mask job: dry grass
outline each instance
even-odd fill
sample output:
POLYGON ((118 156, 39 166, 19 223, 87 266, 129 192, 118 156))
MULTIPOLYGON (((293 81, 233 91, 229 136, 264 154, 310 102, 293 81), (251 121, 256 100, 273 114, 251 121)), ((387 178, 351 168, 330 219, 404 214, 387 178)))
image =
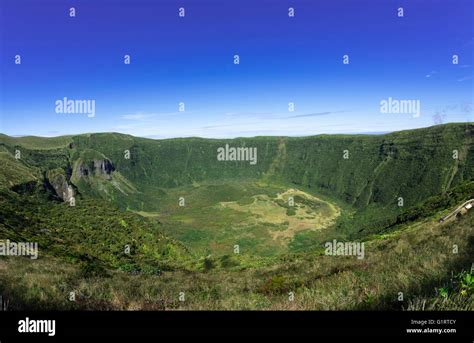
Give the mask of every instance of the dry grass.
POLYGON ((296 233, 307 230, 321 230, 330 226, 334 223, 335 219, 340 215, 340 210, 336 206, 332 204, 300 190, 292 188, 278 194, 274 200, 267 195, 263 194, 253 196, 253 203, 242 205, 237 201, 221 202, 215 207, 219 208, 224 207, 237 211, 251 214, 250 218, 242 224, 247 226, 259 224, 264 224, 281 225, 285 226, 285 230, 274 230, 268 231, 274 240, 280 240, 284 244, 289 243, 296 233), (321 208, 316 211, 311 210, 309 206, 303 203, 295 203, 294 209, 296 215, 288 215, 286 208, 279 205, 275 200, 280 200, 287 203, 290 196, 293 197, 299 196, 314 204, 319 204, 321 208))
POLYGON ((474 299, 472 294, 464 296, 456 295, 445 300, 436 297, 433 290, 448 281, 452 273, 469 268, 473 258, 473 213, 469 213, 460 220, 439 224, 433 220, 418 223, 399 232, 385 236, 379 236, 366 243, 364 260, 359 260, 353 257, 320 256, 315 253, 306 253, 276 260, 272 265, 258 268, 241 268, 230 270, 220 268, 205 272, 176 271, 165 272, 161 275, 132 275, 112 270, 109 277, 83 278, 76 266, 48 257, 32 260, 24 258, 0 258, 0 290, 3 296, 9 298, 11 309, 31 308, 42 309, 68 309, 169 310, 192 309, 198 310, 237 309, 278 310, 412 309, 446 310, 451 309, 474 310, 474 299), (70 291, 76 291, 76 302, 70 302, 67 298, 70 291), (453 254, 453 244, 457 244, 459 253, 453 254), (294 292, 294 301, 289 300, 289 292, 294 292), (185 301, 180 301, 180 292, 184 292, 185 301), (399 292, 403 292, 403 301, 398 301, 399 292))

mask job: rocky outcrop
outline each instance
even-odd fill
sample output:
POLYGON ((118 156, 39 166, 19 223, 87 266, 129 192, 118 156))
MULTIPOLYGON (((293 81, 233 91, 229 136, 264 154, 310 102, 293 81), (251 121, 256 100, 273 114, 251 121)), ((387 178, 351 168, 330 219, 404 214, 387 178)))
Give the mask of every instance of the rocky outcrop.
POLYGON ((93 161, 94 171, 96 175, 101 176, 105 176, 110 178, 111 173, 115 170, 115 168, 113 164, 110 160, 106 159, 102 160, 95 160, 93 161))
POLYGON ((94 159, 88 163, 86 163, 82 160, 77 163, 76 167, 75 174, 77 178, 92 176, 100 176, 110 181, 112 173, 115 169, 113 164, 109 159, 104 159, 98 160, 94 159))
POLYGON ((52 187, 56 193, 57 196, 65 202, 70 202, 74 197, 74 189, 71 184, 69 184, 66 176, 63 170, 51 170, 46 173, 46 177, 47 181, 52 187))

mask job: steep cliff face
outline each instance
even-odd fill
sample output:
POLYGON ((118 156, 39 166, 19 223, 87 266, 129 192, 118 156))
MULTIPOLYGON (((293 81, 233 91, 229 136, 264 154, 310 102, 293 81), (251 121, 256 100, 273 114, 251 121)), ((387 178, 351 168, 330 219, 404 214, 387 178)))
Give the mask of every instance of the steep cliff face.
POLYGON ((67 177, 62 169, 55 169, 46 172, 46 180, 52 187, 56 193, 57 196, 65 202, 71 202, 75 194, 73 186, 69 183, 67 177))
POLYGON ((82 159, 77 162, 75 167, 74 174, 77 178, 87 177, 91 176, 100 177, 110 180, 112 178, 112 174, 115 170, 113 163, 108 159, 104 158, 99 160, 95 159, 91 161, 83 161, 82 159))
MULTIPOLYGON (((128 206, 131 193, 147 194, 152 198, 163 188, 179 187, 204 181, 266 178, 277 183, 283 182, 309 188, 341 200, 360 209, 372 205, 391 206, 402 196, 406 208, 415 205, 427 197, 443 193, 463 182, 474 178, 474 125, 470 123, 457 123, 380 135, 324 135, 298 138, 286 137, 263 137, 228 139, 209 139, 191 138, 160 140, 147 139, 112 133, 106 133, 74 136, 65 141, 63 149, 52 143, 52 149, 33 150, 28 146, 22 147, 22 159, 16 164, 47 170, 60 167, 64 170, 72 165, 71 183, 82 193, 94 195, 98 192, 115 200, 122 195, 126 196, 122 201, 128 206), (217 157, 218 149, 226 146, 255 148, 257 152, 257 164, 252 164, 247 161, 220 161, 217 157)), ((64 174, 51 177, 58 194, 63 198, 68 198, 67 179, 64 174)), ((4 141, 6 155, 12 154, 15 149, 10 137, 4 141)), ((21 145, 21 139, 15 139, 15 144, 21 145)), ((136 202, 144 202, 137 198, 136 202)))
POLYGON ((116 134, 97 134, 73 137, 77 150, 92 149, 99 151, 112 161, 116 169, 140 191, 145 192, 152 186, 167 188, 181 186, 207 180, 258 178, 265 177, 276 182, 283 181, 310 188, 342 200, 361 209, 372 204, 385 206, 395 204, 399 197, 403 197, 406 207, 411 206, 428 197, 442 193, 462 182, 474 178, 474 125, 470 123, 458 123, 380 135, 325 135, 296 138, 266 137, 240 138, 231 140, 190 138, 186 139, 152 140, 116 134), (257 149, 258 162, 253 166, 247 161, 218 161, 217 148, 227 145, 234 147, 253 147, 257 149), (124 158, 124 151, 130 151, 130 159, 124 158))
POLYGON ((322 136, 288 140, 286 154, 289 158, 282 173, 286 179, 292 182, 326 192, 360 208, 373 204, 387 205, 396 203, 398 198, 402 197, 406 206, 411 206, 428 197, 445 192, 461 182, 474 178, 474 125, 468 123, 464 124, 452 124, 423 129, 397 132, 385 135, 365 136, 322 136))
POLYGON ((94 171, 97 176, 103 176, 107 178, 110 178, 111 173, 115 170, 115 168, 113 164, 110 160, 106 159, 102 160, 95 160, 93 161, 94 171))
POLYGON ((128 206, 131 201, 128 196, 133 193, 138 193, 134 185, 122 176, 120 172, 116 170, 114 163, 104 154, 96 150, 90 149, 75 150, 77 151, 71 158, 73 164, 71 181, 81 194, 94 197, 100 197, 109 200, 113 200, 116 204, 120 204, 124 207, 128 206))

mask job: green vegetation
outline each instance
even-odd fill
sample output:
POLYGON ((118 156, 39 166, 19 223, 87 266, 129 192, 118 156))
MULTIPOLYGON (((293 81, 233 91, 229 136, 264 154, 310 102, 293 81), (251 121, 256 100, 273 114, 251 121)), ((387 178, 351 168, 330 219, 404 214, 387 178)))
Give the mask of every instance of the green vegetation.
POLYGON ((443 224, 437 221, 465 201, 474 197, 473 123, 444 125, 383 135, 342 135, 295 138, 265 137, 213 140, 196 138, 153 140, 112 133, 82 135, 52 138, 0 136, 0 240, 38 242, 40 248, 38 260, 21 257, 0 257, 0 294, 9 299, 11 308, 58 309, 454 309, 474 310, 472 264, 474 255, 473 212, 466 210, 443 224), (334 239, 365 242, 365 258, 324 256, 324 243, 334 239), (259 163, 217 161, 217 148, 226 145, 257 147, 259 163), (73 191, 75 202, 72 207, 63 194, 69 187, 73 191), (179 302, 178 292, 186 292, 186 302, 179 302), (70 291, 76 292, 76 302, 68 301, 70 291), (289 301, 289 292, 295 293, 295 301, 289 301))
POLYGON ((133 272, 111 269, 106 276, 101 269, 91 272, 79 264, 65 261, 58 257, 43 256, 37 260, 11 257, 0 258, 1 286, 0 292, 11 299, 10 308, 62 309, 271 309, 305 310, 376 309, 474 310, 474 297, 472 292, 462 292, 469 283, 457 283, 460 277, 464 280, 471 267, 472 254, 474 215, 471 213, 449 223, 438 224, 434 219, 408 226, 404 230, 366 242, 366 259, 360 260, 354 258, 324 256, 317 252, 309 252, 250 262, 242 255, 225 256, 221 258, 203 257, 199 268, 192 271, 184 269, 170 270, 159 273, 133 272), (451 284, 456 284, 446 297, 436 290, 451 284), (453 242, 459 244, 459 254, 452 254, 453 242), (69 301, 68 296, 73 290, 76 295, 76 302, 69 301), (186 302, 179 302, 179 292, 186 293, 186 302), (289 292, 294 292, 295 300, 289 302, 289 292), (399 292, 403 292, 403 300, 399 302, 399 292))

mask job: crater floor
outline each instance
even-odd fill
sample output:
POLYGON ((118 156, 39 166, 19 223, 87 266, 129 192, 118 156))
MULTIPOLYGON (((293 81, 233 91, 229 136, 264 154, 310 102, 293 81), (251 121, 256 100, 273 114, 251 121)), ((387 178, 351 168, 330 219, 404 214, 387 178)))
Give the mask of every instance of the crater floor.
POLYGON ((300 233, 309 234, 329 228, 342 212, 336 205, 299 189, 250 182, 230 182, 215 184, 195 184, 191 186, 177 189, 165 190, 166 195, 159 197, 159 209, 155 212, 138 212, 139 214, 159 220, 162 224, 166 233, 188 246, 196 252, 204 254, 232 254, 237 245, 240 253, 256 255, 271 255, 286 252, 291 243, 300 233))

